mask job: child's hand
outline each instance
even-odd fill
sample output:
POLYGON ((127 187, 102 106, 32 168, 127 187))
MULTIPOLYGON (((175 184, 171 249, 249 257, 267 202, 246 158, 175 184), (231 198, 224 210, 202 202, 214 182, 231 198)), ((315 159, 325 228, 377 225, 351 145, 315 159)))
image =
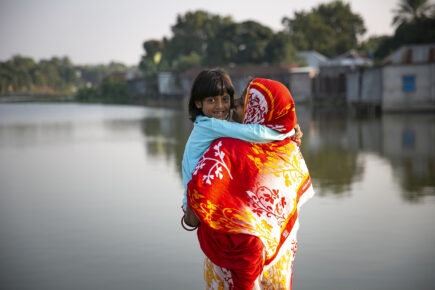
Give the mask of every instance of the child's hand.
POLYGON ((295 129, 295 133, 292 137, 291 139, 295 142, 296 142, 299 147, 301 144, 301 139, 303 135, 302 130, 301 132, 299 124, 296 124, 294 128, 295 129))
POLYGON ((192 227, 196 227, 199 225, 200 221, 195 214, 191 211, 189 207, 187 205, 187 209, 186 212, 184 216, 184 222, 188 225, 192 227))

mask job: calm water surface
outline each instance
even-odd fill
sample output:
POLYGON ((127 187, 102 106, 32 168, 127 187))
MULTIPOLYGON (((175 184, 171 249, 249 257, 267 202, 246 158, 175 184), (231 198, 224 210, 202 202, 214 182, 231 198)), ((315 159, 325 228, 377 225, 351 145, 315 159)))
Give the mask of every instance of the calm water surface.
MULTIPOLYGON (((0 289, 203 289, 202 256, 195 234, 186 232, 180 228, 182 187, 180 166, 183 151, 191 126, 184 111, 141 107, 64 104, 0 104, 0 289)), ((338 112, 298 107, 297 112, 304 135, 302 150, 310 171, 317 195, 302 209, 298 252, 296 256, 294 275, 294 290, 333 289, 435 289, 435 115, 386 115, 376 119, 356 120, 338 112)))

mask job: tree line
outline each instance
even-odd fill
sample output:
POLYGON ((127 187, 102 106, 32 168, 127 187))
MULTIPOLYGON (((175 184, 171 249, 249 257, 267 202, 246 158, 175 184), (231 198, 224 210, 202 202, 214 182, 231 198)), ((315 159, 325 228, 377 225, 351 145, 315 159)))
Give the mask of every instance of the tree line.
POLYGON ((109 73, 120 72, 127 71, 128 67, 124 64, 113 62, 107 65, 74 65, 68 57, 53 57, 47 60, 41 60, 37 62, 32 58, 19 55, 15 55, 10 59, 0 63, 0 94, 4 95, 9 94, 23 93, 32 94, 71 94, 76 92, 78 88, 91 87, 98 85, 109 73))
POLYGON ((297 51, 304 50, 314 50, 328 57, 335 57, 351 49, 357 49, 367 51, 376 59, 381 59, 403 44, 412 43, 426 43, 435 41, 435 20, 434 5, 427 0, 399 0, 392 23, 395 28, 394 35, 371 36, 366 41, 357 42, 367 31, 362 17, 351 10, 350 4, 339 1, 320 4, 308 11, 296 11, 293 17, 284 17, 282 20, 283 30, 274 33, 270 28, 252 20, 240 22, 236 22, 229 16, 221 16, 201 10, 193 11, 177 16, 176 22, 171 28, 173 36, 169 38, 146 40, 143 44, 144 52, 139 67, 147 74, 152 76, 156 71, 166 71, 181 72, 191 67, 198 66, 221 66, 231 64, 300 64, 301 60, 297 58, 297 51))
MULTIPOLYGON (((282 17, 282 30, 275 32, 270 28, 253 20, 237 22, 230 17, 213 14, 203 10, 191 11, 177 16, 175 24, 171 28, 173 36, 160 39, 150 39, 143 42, 144 53, 138 66, 143 71, 148 93, 157 92, 157 73, 161 70, 178 74, 192 67, 204 67, 251 64, 288 65, 304 65, 304 60, 297 57, 297 51, 306 50, 314 50, 329 57, 334 57, 354 48, 364 51, 379 61, 403 44, 435 42, 435 7, 427 0, 399 0, 391 23, 395 28, 393 35, 384 35, 372 36, 363 41, 358 41, 367 32, 363 18, 357 13, 353 12, 349 4, 339 0, 318 5, 307 11, 296 11, 292 17, 282 17)), ((70 94, 76 92, 77 88, 82 88, 77 94, 80 100, 99 100, 111 87, 120 94, 125 91, 126 83, 116 78, 106 79, 103 85, 102 80, 111 73, 127 71, 128 67, 122 64, 113 62, 107 65, 90 66, 80 66, 72 64, 68 57, 59 58, 55 57, 37 62, 31 58, 17 55, 4 62, 0 62, 0 94, 26 93, 45 94, 70 94)), ((120 99, 114 95, 113 100, 120 99)))

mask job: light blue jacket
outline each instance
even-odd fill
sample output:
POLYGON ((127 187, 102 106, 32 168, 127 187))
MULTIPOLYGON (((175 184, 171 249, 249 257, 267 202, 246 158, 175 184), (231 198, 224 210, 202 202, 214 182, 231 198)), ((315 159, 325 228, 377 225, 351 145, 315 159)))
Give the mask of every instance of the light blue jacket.
POLYGON ((182 176, 184 188, 183 203, 183 209, 186 210, 187 206, 187 193, 186 191, 188 182, 191 180, 192 174, 199 160, 207 149, 215 139, 226 137, 236 138, 245 141, 259 143, 266 143, 283 140, 295 134, 294 128, 290 133, 282 134, 274 130, 258 124, 242 124, 225 121, 200 115, 195 120, 193 129, 186 144, 182 162, 182 176))

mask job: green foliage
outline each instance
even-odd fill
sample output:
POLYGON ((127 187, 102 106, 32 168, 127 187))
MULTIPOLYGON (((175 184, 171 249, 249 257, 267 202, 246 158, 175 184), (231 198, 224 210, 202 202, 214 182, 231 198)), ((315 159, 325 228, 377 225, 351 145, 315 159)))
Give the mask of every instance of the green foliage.
POLYGON ((111 62, 107 65, 102 64, 98 65, 84 65, 76 66, 79 75, 83 83, 87 85, 93 86, 97 85, 107 76, 114 73, 125 72, 130 68, 125 65, 117 62, 111 62))
POLYGON ((373 52, 376 61, 378 62, 390 54, 403 45, 410 44, 416 44, 431 43, 435 42, 435 5, 429 3, 429 1, 423 0, 398 0, 398 8, 394 10, 395 15, 392 22, 397 26, 393 36, 386 36, 372 37, 360 44, 361 49, 369 50, 373 52))
POLYGON ((375 59, 375 62, 379 62, 382 58, 391 53, 393 49, 390 44, 391 44, 391 41, 392 37, 388 35, 383 35, 381 36, 372 36, 367 39, 363 41, 359 44, 358 50, 366 52, 372 57, 375 59))
POLYGON ((335 1, 330 3, 322 4, 314 8, 309 12, 295 12, 294 18, 283 18, 282 22, 292 39, 294 44, 298 50, 315 50, 330 57, 336 56, 353 48, 357 47, 357 37, 363 35, 366 31, 362 17, 358 14, 352 12, 349 4, 346 4, 341 1, 335 1))
POLYGON ((287 33, 281 32, 277 32, 272 38, 267 45, 265 49, 266 61, 273 64, 291 64, 295 62, 297 54, 296 48, 293 44, 292 39, 287 33))
POLYGON ((398 7, 393 11, 395 15, 392 22, 393 25, 397 25, 399 26, 403 24, 410 23, 416 20, 428 18, 433 18, 435 10, 435 5, 430 3, 429 4, 429 0, 399 0, 398 7))
POLYGON ((78 80, 76 70, 68 57, 59 58, 55 57, 49 60, 43 60, 37 63, 31 58, 16 55, 9 60, 0 63, 0 93, 48 93, 56 91, 61 93, 70 92, 73 86, 78 80))
POLYGON ((367 51, 373 53, 377 50, 381 43, 382 43, 387 39, 391 37, 387 35, 383 35, 381 36, 372 36, 365 40, 360 43, 358 49, 362 51, 367 51))
POLYGON ((68 57, 54 57, 48 60, 42 60, 38 63, 31 58, 17 55, 8 60, 0 63, 0 94, 14 94, 18 93, 33 94, 73 94, 77 88, 89 86, 94 86, 100 83, 106 76, 116 72, 123 72, 127 71, 128 67, 120 63, 112 62, 108 65, 100 65, 92 66, 88 65, 82 66, 75 66, 68 57))
POLYGON ((165 43, 163 56, 167 58, 168 63, 171 64, 183 55, 189 55, 193 52, 202 56, 206 54, 209 43, 223 27, 224 27, 234 22, 230 17, 223 17, 200 10, 192 12, 187 12, 186 14, 177 16, 176 24, 172 26, 173 38, 165 43))
POLYGON ((115 77, 109 77, 103 81, 100 85, 98 89, 102 101, 106 103, 116 103, 121 104, 126 103, 130 103, 133 101, 133 97, 130 93, 127 86, 127 82, 123 79, 115 77))
POLYGON ((163 42, 158 40, 149 40, 144 42, 143 47, 146 53, 146 56, 144 57, 153 58, 157 53, 161 53, 163 49, 163 42))
POLYGON ((232 23, 224 26, 210 42, 205 61, 206 65, 219 65, 231 63, 244 64, 265 62, 266 58, 266 52, 265 50, 268 43, 273 36, 273 30, 254 21, 247 21, 240 23, 232 23))
POLYGON ((156 75, 160 71, 169 71, 180 73, 192 67, 205 66, 223 66, 231 63, 240 64, 255 64, 267 62, 277 64, 287 64, 292 63, 295 55, 295 49, 289 39, 283 39, 281 32, 270 45, 275 35, 271 29, 255 21, 248 21, 236 23, 229 17, 224 17, 200 10, 177 16, 176 24, 172 27, 173 37, 165 38, 161 41, 155 40, 145 41, 144 46, 145 53, 141 60, 140 67, 148 79, 147 84, 154 86, 157 79, 156 75), (161 51, 161 61, 157 63, 152 58, 161 51))
POLYGON ((383 36, 378 39, 378 44, 377 48, 374 52, 375 59, 380 60, 384 58, 399 48, 403 45, 410 44, 414 44, 435 43, 435 17, 430 18, 419 18, 412 21, 408 23, 403 23, 397 27, 393 36, 383 36))
POLYGON ((424 43, 430 43, 435 42, 435 17, 430 18, 419 18, 409 23, 405 23, 399 26, 396 30, 394 35, 394 39, 396 43, 401 44, 408 44, 415 43, 413 44, 424 43))
POLYGON ((185 71, 190 68, 199 66, 202 64, 202 60, 201 56, 197 53, 196 52, 192 52, 188 55, 183 55, 178 59, 176 64, 175 66, 178 72, 182 72, 185 71))
POLYGON ((83 102, 92 102, 109 103, 124 104, 135 103, 136 101, 134 95, 130 92, 128 88, 127 83, 124 79, 118 77, 112 76, 114 77, 109 77, 102 81, 100 85, 95 88, 83 88, 78 91, 76 95, 76 100, 83 102))
POLYGON ((357 153, 345 150, 339 146, 324 146, 320 151, 314 152, 304 153, 304 157, 307 163, 310 167, 310 175, 314 177, 313 182, 318 183, 320 187, 337 195, 340 195, 350 190, 350 186, 357 180, 361 178, 363 171, 363 167, 358 162, 357 157, 357 153))
POLYGON ((247 21, 236 25, 232 42, 234 42, 237 46, 237 51, 236 53, 231 61, 235 63, 241 64, 252 63, 260 63, 265 61, 265 50, 268 43, 273 37, 273 31, 269 28, 258 23, 254 21, 247 21))
POLYGON ((98 102, 100 98, 98 90, 94 88, 82 88, 80 89, 79 89, 76 95, 75 99, 80 102, 98 102))
POLYGON ((157 94, 158 88, 157 74, 160 69, 164 67, 164 62, 161 61, 162 55, 164 48, 164 41, 154 40, 148 40, 144 42, 143 47, 146 54, 142 56, 141 60, 139 64, 139 68, 144 72, 145 83, 148 89, 148 92, 150 95, 157 94))

